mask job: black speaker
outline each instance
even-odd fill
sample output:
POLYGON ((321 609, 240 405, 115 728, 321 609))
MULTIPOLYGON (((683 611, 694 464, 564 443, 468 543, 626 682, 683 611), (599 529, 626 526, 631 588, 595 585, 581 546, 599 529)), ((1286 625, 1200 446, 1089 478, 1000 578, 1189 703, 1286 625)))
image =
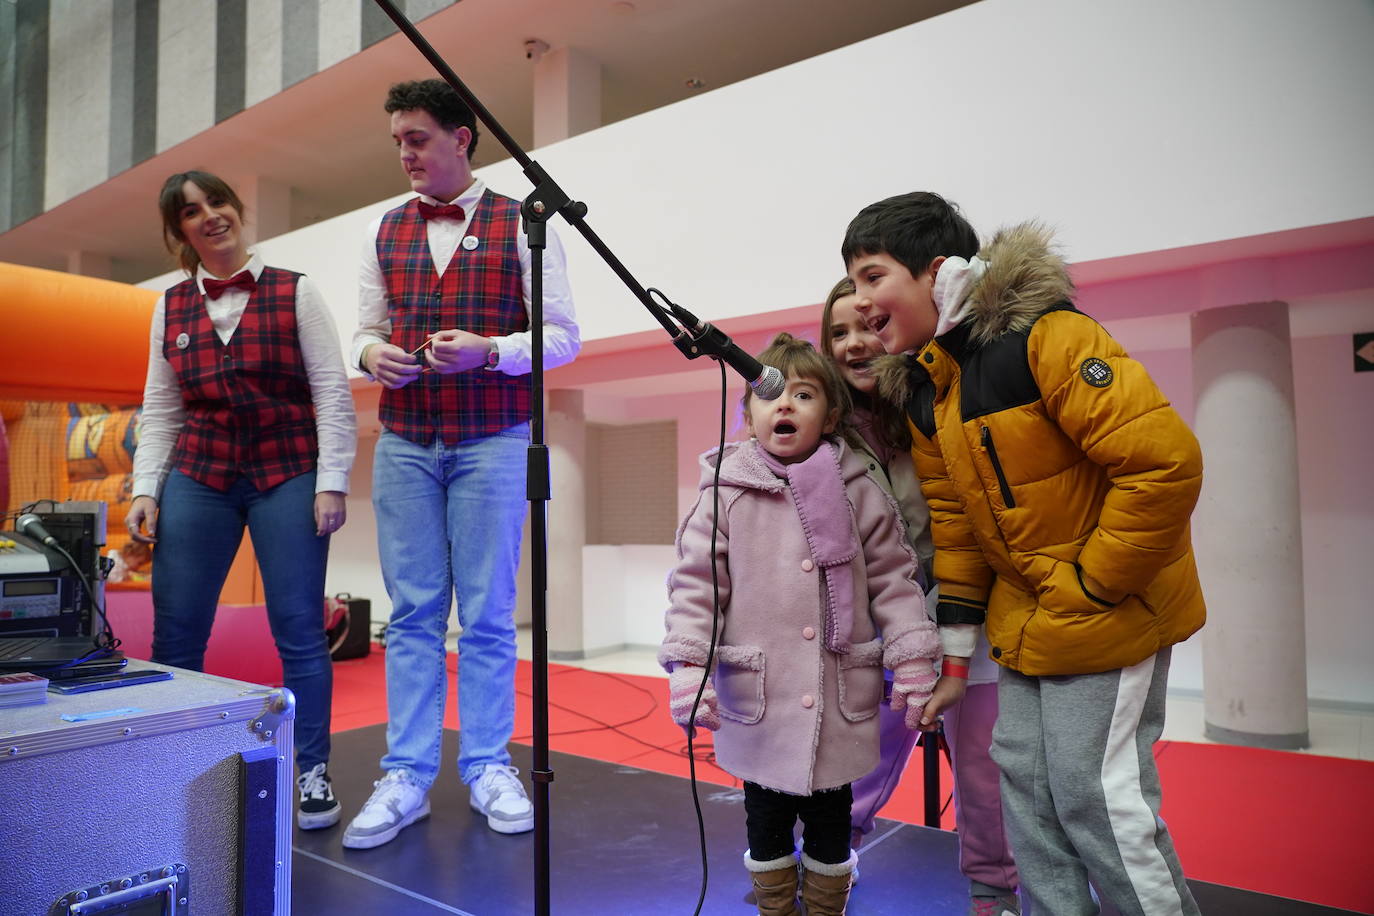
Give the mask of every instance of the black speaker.
POLYGON ((331 657, 335 662, 368 656, 370 650, 370 599, 354 598, 349 593, 339 593, 331 599, 326 599, 328 613, 327 617, 328 625, 326 630, 331 652, 331 657))

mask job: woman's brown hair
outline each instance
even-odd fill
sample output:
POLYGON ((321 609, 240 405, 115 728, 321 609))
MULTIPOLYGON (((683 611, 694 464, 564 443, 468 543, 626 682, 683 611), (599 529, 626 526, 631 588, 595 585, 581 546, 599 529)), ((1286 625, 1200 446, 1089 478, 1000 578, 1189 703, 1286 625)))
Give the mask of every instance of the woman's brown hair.
POLYGON ((177 257, 179 265, 193 277, 202 260, 185 237, 180 228, 181 212, 187 201, 183 188, 188 181, 196 185, 210 199, 220 199, 230 204, 243 218, 244 208, 241 200, 227 182, 212 173, 196 170, 172 174, 164 183, 159 198, 159 208, 163 224, 164 241, 169 251, 177 257))

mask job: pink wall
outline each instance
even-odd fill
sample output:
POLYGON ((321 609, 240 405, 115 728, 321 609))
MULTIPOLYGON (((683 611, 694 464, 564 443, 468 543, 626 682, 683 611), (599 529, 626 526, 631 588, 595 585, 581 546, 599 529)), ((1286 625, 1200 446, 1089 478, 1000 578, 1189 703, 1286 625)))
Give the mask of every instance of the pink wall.
MULTIPOLYGON (((1294 361, 1301 492, 1304 582, 1306 597, 1309 696, 1374 703, 1374 665, 1369 662, 1369 646, 1374 643, 1374 508, 1374 372, 1353 373, 1352 338, 1347 334, 1294 340, 1294 361)), ((1363 329, 1374 331, 1374 319, 1363 329)))

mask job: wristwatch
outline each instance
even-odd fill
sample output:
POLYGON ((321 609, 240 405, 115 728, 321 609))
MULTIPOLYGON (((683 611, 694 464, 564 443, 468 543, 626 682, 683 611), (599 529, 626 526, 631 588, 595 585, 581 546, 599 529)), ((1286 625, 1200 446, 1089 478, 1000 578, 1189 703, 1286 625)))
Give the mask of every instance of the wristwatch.
POLYGON ((486 357, 485 364, 487 369, 492 370, 497 369, 500 358, 499 348, 496 341, 492 338, 486 357))

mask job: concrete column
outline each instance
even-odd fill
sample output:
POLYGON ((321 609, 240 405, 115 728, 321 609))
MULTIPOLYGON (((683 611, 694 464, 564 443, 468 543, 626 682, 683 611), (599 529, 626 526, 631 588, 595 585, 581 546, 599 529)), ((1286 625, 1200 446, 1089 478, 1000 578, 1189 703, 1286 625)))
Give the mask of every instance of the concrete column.
POLYGON ((598 60, 575 48, 563 47, 546 52, 536 63, 534 70, 534 147, 539 148, 601 126, 601 67, 598 60))
POLYGON ((50 6, 46 120, 46 168, 43 177, 43 208, 49 210, 103 182, 109 175, 109 150, 111 126, 113 39, 113 6, 109 3, 92 3, 75 0, 55 0, 50 6))
MULTIPOLYGON (((215 0, 179 0, 175 3, 159 3, 157 17, 157 73, 155 153, 160 153, 215 125, 217 56, 216 51, 217 5, 215 0)), ((187 163, 185 168, 195 167, 193 163, 187 163)))
POLYGON ((1208 622, 1202 634, 1206 737, 1219 742, 1282 749, 1307 747, 1308 739, 1301 520, 1288 304, 1270 302, 1212 309, 1194 314, 1191 320, 1196 431, 1204 451, 1204 483, 1193 526, 1195 548, 1208 608, 1208 622))
POLYGON ((245 30, 244 107, 249 108, 279 92, 282 86, 284 43, 283 16, 283 0, 247 0, 245 30))
POLYGON ((74 250, 66 252, 67 272, 72 274, 103 279, 112 279, 112 260, 110 256, 82 250, 74 250))
POLYGON ((245 232, 250 244, 272 239, 291 230, 291 188, 287 184, 259 175, 236 181, 234 187, 245 207, 245 232))
POLYGON ((548 626, 550 658, 584 658, 586 649, 582 579, 583 549, 586 543, 586 519, 585 478, 587 439, 582 390, 555 390, 549 392, 546 432, 550 453, 552 499, 548 506, 548 626))

